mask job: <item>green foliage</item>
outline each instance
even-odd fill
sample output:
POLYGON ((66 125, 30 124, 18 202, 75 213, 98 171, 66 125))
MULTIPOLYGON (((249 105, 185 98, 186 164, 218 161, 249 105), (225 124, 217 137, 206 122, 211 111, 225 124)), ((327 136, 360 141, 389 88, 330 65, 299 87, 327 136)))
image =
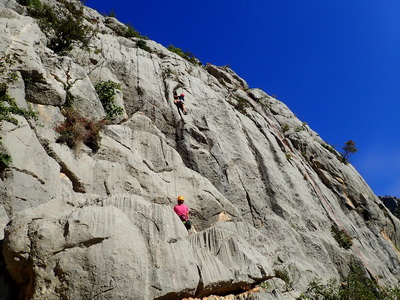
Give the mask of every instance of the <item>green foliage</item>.
POLYGON ((355 142, 351 140, 350 140, 345 143, 346 144, 342 147, 343 151, 342 154, 341 152, 342 157, 341 161, 344 163, 347 163, 348 161, 349 156, 353 154, 358 151, 358 150, 355 145, 355 142))
POLYGON ((36 113, 29 109, 25 109, 19 108, 15 102, 14 98, 11 97, 8 93, 8 85, 4 83, 0 83, 0 121, 6 121, 12 123, 16 125, 18 124, 18 120, 16 119, 14 115, 19 115, 24 117, 28 119, 30 118, 37 119, 36 113))
POLYGON ((121 32, 119 34, 124 37, 129 38, 135 38, 146 39, 146 37, 141 34, 141 33, 136 30, 135 29, 132 25, 128 24, 127 23, 125 29, 121 32))
POLYGON ((15 115, 19 115, 29 119, 29 118, 36 119, 37 117, 36 113, 29 109, 23 109, 18 107, 16 103, 14 98, 11 97, 8 91, 9 87, 9 84, 15 81, 17 77, 16 73, 11 70, 12 65, 18 61, 18 55, 7 55, 0 58, 0 75, 4 81, 0 83, 0 121, 6 121, 17 125, 18 123, 17 118, 16 120, 15 115))
POLYGON ((192 53, 188 51, 184 51, 181 49, 176 47, 171 44, 166 48, 170 51, 180 56, 190 62, 197 65, 201 64, 201 63, 192 53))
POLYGON ((137 47, 146 51, 150 53, 152 52, 150 48, 147 46, 147 42, 143 39, 141 39, 136 42, 137 47))
POLYGON ((282 125, 282 128, 283 132, 286 132, 290 130, 290 126, 289 125, 285 123, 285 124, 282 125))
MULTIPOLYGON (((0 152, 0 172, 4 171, 4 169, 10 165, 12 161, 12 157, 6 153, 0 152)), ((2 137, 0 137, 0 145, 2 144, 1 141, 2 137)))
MULTIPOLYGON (((10 83, 14 83, 17 78, 17 75, 15 71, 11 70, 12 65, 14 65, 18 60, 18 55, 7 55, 0 58, 0 76, 3 81, 4 82, 0 82, 0 129, 1 127, 1 122, 6 121, 16 125, 18 124, 18 120, 15 117, 15 115, 19 115, 24 117, 27 119, 37 119, 37 114, 30 109, 23 109, 18 107, 13 97, 11 97, 8 91, 10 83)), ((0 173, 12 162, 12 157, 8 154, 0 152, 0 173)))
POLYGON ((276 277, 284 281, 285 283, 285 290, 283 291, 287 292, 293 289, 294 281, 293 276, 294 278, 294 273, 292 276, 290 275, 288 270, 283 268, 281 269, 276 269, 274 270, 275 274, 275 278, 276 277))
POLYGON ((295 128, 295 132, 298 132, 306 130, 307 123, 305 122, 303 122, 301 126, 298 126, 295 128))
POLYGON ((95 85, 95 89, 98 95, 104 109, 106 113, 108 119, 110 120, 119 115, 123 113, 123 108, 119 107, 115 105, 114 97, 116 94, 116 89, 120 90, 120 84, 110 81, 101 81, 95 85))
POLYGON ((340 299, 338 293, 339 291, 336 279, 330 279, 327 284, 323 285, 321 279, 314 279, 314 280, 310 282, 305 293, 303 293, 295 300, 338 300, 340 299))
POLYGON ((93 34, 93 32, 88 26, 84 25, 84 18, 83 5, 80 1, 76 0, 71 1, 67 0, 56 0, 61 4, 53 7, 47 4, 43 4, 38 0, 23 0, 28 3, 28 11, 29 15, 37 19, 40 27, 48 38, 48 47, 55 51, 57 53, 64 53, 70 51, 76 43, 86 48, 89 42, 89 41, 93 34))
POLYGON ((5 153, 1 153, 0 151, 0 172, 2 172, 5 168, 11 164, 12 160, 11 156, 5 153))
POLYGON ((331 228, 331 231, 332 235, 341 247, 348 250, 349 249, 351 248, 352 244, 352 239, 343 229, 339 229, 337 226, 333 225, 331 228))
POLYGON ((40 5, 39 3, 41 2, 38 0, 17 0, 18 3, 24 6, 32 6, 30 5, 35 6, 40 5))
POLYGON ((93 152, 97 152, 100 147, 100 143, 101 139, 100 135, 100 131, 105 124, 105 120, 95 121, 85 117, 75 110, 69 108, 63 110, 63 114, 65 118, 64 122, 55 127, 55 131, 60 134, 56 142, 63 143, 67 145, 72 149, 77 150, 82 143, 89 147, 93 152))
POLYGON ((261 282, 258 286, 266 290, 268 290, 270 287, 270 282, 269 284, 268 280, 264 280, 266 281, 261 282))
POLYGON ((0 75, 5 82, 3 82, 7 85, 16 81, 17 79, 17 75, 15 71, 10 68, 15 64, 15 63, 20 62, 19 57, 19 55, 15 54, 8 54, 0 58, 0 75))
POLYGON ((234 106, 238 111, 244 114, 246 114, 246 108, 250 106, 247 100, 243 98, 237 98, 237 101, 235 105, 234 106))
POLYGON ((64 89, 66 92, 66 99, 64 105, 64 107, 68 108, 72 107, 75 100, 75 96, 70 92, 70 90, 72 87, 72 85, 66 84, 64 85, 64 89))
POLYGON ((351 270, 347 276, 339 285, 335 279, 330 279, 326 284, 322 284, 321 279, 315 279, 309 283, 307 290, 303 294, 295 300, 396 300, 400 299, 400 286, 380 286, 374 281, 364 275, 359 267, 351 266, 351 270))
POLYGON ((321 144, 323 148, 327 149, 330 152, 338 158, 336 159, 338 159, 342 162, 347 163, 347 161, 339 154, 338 153, 334 148, 335 147, 327 144, 321 144))
POLYGON ((269 109, 271 105, 269 101, 269 99, 263 100, 265 99, 261 100, 260 99, 259 103, 264 110, 265 110, 269 109))
POLYGON ((326 149, 335 155, 336 155, 336 152, 333 146, 326 144, 322 144, 322 147, 326 149))

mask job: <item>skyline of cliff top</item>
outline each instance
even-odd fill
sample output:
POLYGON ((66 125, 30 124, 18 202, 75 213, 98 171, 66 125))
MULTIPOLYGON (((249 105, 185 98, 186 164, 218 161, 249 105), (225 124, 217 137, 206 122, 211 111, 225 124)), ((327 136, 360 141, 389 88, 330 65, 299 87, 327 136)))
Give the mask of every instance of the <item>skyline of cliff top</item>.
POLYGON ((400 76, 400 61, 397 56, 400 51, 400 24, 397 13, 400 9, 400 3, 392 0, 387 1, 357 0, 350 3, 332 1, 279 2, 255 0, 244 2, 237 0, 227 2, 207 0, 195 3, 179 1, 169 2, 160 1, 133 3, 126 0, 115 2, 100 0, 89 0, 84 4, 106 14, 114 13, 118 20, 131 25, 144 35, 166 46, 172 44, 177 47, 191 52, 205 64, 209 62, 218 65, 228 65, 254 88, 259 88, 287 104, 299 119, 307 123, 327 142, 340 151, 347 140, 354 140, 359 150, 349 160, 361 174, 377 195, 387 195, 400 196, 400 178, 398 174, 400 159, 398 134, 400 125, 396 121, 399 109, 400 87, 397 80, 400 76))

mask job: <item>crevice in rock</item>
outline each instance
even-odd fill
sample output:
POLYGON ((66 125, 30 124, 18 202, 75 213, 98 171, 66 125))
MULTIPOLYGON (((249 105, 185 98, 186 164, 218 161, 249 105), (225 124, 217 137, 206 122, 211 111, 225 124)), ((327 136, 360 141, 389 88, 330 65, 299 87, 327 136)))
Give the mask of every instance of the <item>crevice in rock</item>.
MULTIPOLYGON (((129 150, 130 151, 132 151, 132 148, 131 148, 125 144, 124 144, 120 141, 119 140, 112 137, 112 136, 108 136, 110 137, 114 140, 113 141, 117 143, 123 147, 129 150)), ((123 120, 123 121, 120 122, 122 123, 127 122, 127 120, 123 120)))
POLYGON ((190 293, 184 293, 170 292, 170 293, 163 295, 153 299, 154 300, 174 300, 183 299, 185 297, 189 297, 190 295, 190 293))
POLYGON ((159 170, 155 170, 144 158, 142 161, 152 172, 157 173, 169 172, 173 171, 173 167, 163 168, 159 170))
POLYGON ((112 195, 111 194, 111 192, 106 181, 103 182, 107 197, 108 196, 112 195))
POLYGON ((27 170, 23 170, 15 167, 11 167, 11 169, 24 174, 31 176, 40 182, 40 184, 45 185, 45 181, 41 179, 35 174, 34 173, 27 170))
POLYGON ((69 180, 71 181, 73 188, 74 191, 78 193, 86 193, 86 190, 83 184, 75 174, 68 169, 66 165, 62 162, 59 162, 60 166, 61 167, 60 172, 66 175, 69 180))
MULTIPOLYGON (((166 152, 164 146, 164 142, 162 138, 160 136, 160 142, 161 150, 163 155, 164 161, 167 167, 168 165, 169 167, 168 160, 166 157, 166 152)), ((171 169, 172 171, 172 168, 171 169)))
POLYGON ((47 142, 41 142, 43 147, 48 155, 52 158, 59 164, 60 168, 60 172, 66 175, 67 178, 71 181, 73 188, 74 191, 78 193, 87 193, 83 184, 75 174, 69 170, 67 166, 56 154, 48 145, 47 142))
POLYGON ((143 217, 149 221, 151 221, 155 226, 159 232, 161 231, 159 225, 153 220, 147 217, 146 215, 139 211, 136 212, 139 213, 143 217))
POLYGON ((6 263, 3 254, 3 248, 4 240, 0 240, 0 295, 1 299, 8 300, 16 299, 20 299, 19 294, 19 290, 18 285, 13 279, 8 271, 6 267, 6 263))
POLYGON ((87 248, 100 243, 104 241, 105 240, 109 239, 109 237, 103 237, 105 238, 98 237, 97 238, 93 238, 89 240, 82 242, 81 244, 87 248))
POLYGON ((198 297, 200 295, 204 288, 204 284, 201 270, 199 266, 197 264, 197 268, 199 277, 199 281, 197 286, 196 291, 194 295, 196 296, 194 297, 198 297))
POLYGON ((103 295, 115 289, 115 287, 111 287, 109 288, 108 288, 100 292, 99 292, 90 298, 92 300, 98 297, 103 296, 105 296, 103 295))
POLYGON ((69 233, 69 222, 67 221, 64 226, 63 231, 63 235, 65 239, 68 235, 69 233))
POLYGON ((60 172, 66 175, 69 179, 71 182, 73 186, 73 190, 78 193, 87 193, 83 184, 75 174, 69 170, 63 162, 59 162, 61 168, 60 172))
POLYGON ((228 293, 225 295, 219 295, 217 296, 212 294, 201 298, 184 298, 181 300, 217 300, 215 299, 222 300, 250 300, 261 299, 256 296, 253 296, 257 293, 259 293, 264 289, 260 287, 249 288, 245 287, 244 286, 240 293, 228 293))
POLYGON ((250 210, 251 216, 252 214, 252 220, 254 228, 256 226, 255 219, 257 219, 257 216, 255 215, 256 211, 254 209, 251 198, 245 186, 245 185, 242 180, 238 172, 238 176, 244 190, 246 194, 246 198, 248 206, 250 210))
POLYGON ((15 199, 17 199, 25 202, 29 200, 26 198, 24 198, 16 196, 15 199))
POLYGON ((268 279, 266 278, 264 279, 260 279, 255 282, 251 283, 245 282, 235 282, 237 283, 230 282, 220 283, 219 285, 211 287, 207 289, 207 287, 202 287, 203 290, 195 294, 194 299, 208 299, 208 297, 218 296, 219 297, 229 297, 228 300, 235 299, 252 299, 247 297, 247 295, 252 293, 259 292, 260 288, 255 286, 268 279))
POLYGON ((70 245, 65 246, 63 249, 53 252, 53 255, 56 255, 60 253, 73 248, 80 247, 88 248, 94 245, 101 243, 106 240, 110 238, 111 237, 96 237, 76 244, 70 245))
MULTIPOLYGON (((164 90, 164 94, 166 102, 168 103, 169 96, 168 87, 166 80, 166 76, 165 78, 164 73, 162 73, 162 78, 164 90)), ((164 70, 161 71, 164 72, 164 70)))

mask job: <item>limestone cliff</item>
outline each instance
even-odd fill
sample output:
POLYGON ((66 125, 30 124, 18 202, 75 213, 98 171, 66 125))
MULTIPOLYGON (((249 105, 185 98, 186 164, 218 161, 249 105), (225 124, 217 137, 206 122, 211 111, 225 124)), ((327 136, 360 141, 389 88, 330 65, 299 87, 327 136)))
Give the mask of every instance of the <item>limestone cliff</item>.
MULTIPOLYGON (((120 36, 126 26, 113 18, 105 17, 88 8, 84 8, 85 25, 94 31, 85 48, 77 45, 65 53, 49 49, 50 37, 27 12, 27 8, 13 0, 2 0, 0 4, 0 58, 16 54, 15 62, 8 67, 16 74, 7 91, 19 108, 37 111, 37 120, 15 114, 16 122, 1 122, 2 151, 13 159, 1 172, 0 191, 0 226, 4 260, 0 266, 0 289, 6 300, 15 297, 13 282, 18 286, 19 297, 25 299, 177 299, 215 295, 240 294, 244 291, 267 281, 270 289, 256 288, 250 299, 295 299, 313 278, 342 278, 353 264, 362 266, 367 275, 383 283, 396 284, 400 277, 400 222, 385 208, 353 167, 342 162, 337 152, 331 148, 307 125, 296 118, 286 105, 261 90, 251 88, 229 68, 190 62, 151 40, 140 43, 140 38, 120 36), (94 122, 105 119, 106 112, 95 89, 96 84, 109 81, 121 84, 114 99, 123 112, 102 126, 99 145, 95 150, 82 143, 72 149, 59 141, 59 134, 55 130, 66 118, 66 106, 94 122), (184 195, 191 212, 194 230, 189 234, 172 209, 178 195, 184 195), (173 102, 173 91, 185 94, 188 115, 180 116, 173 102), (342 248, 332 234, 332 227, 352 238, 350 249, 342 248)), ((53 0, 45 3, 59 6, 66 2, 53 0)))

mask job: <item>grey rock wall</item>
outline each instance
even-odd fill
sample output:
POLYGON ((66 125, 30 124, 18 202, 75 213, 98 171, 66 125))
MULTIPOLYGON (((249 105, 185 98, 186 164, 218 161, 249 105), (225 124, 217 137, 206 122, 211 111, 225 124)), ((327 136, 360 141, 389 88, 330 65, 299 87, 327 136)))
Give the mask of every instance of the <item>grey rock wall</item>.
POLYGON ((0 57, 16 52, 22 61, 13 67, 20 79, 9 88, 19 107, 32 107, 39 115, 37 122, 18 117, 19 124, 1 123, 2 148, 12 156, 13 162, 0 176, 0 227, 6 229, 2 244, 5 264, 24 299, 174 299, 215 295, 240 294, 245 288, 252 288, 267 280, 274 288, 274 292, 261 290, 253 295, 254 299, 293 299, 317 276, 324 279, 345 277, 351 264, 360 264, 368 274, 383 283, 395 284, 400 277, 399 258, 399 221, 385 208, 353 167, 340 162, 335 151, 327 150, 324 142, 309 126, 297 119, 285 104, 258 89, 252 89, 229 68, 211 65, 199 66, 190 63, 151 40, 146 41, 151 53, 137 47, 135 38, 128 39, 117 35, 114 29, 125 25, 87 8, 86 14, 100 30, 90 41, 89 50, 76 48, 67 56, 57 55, 46 47, 46 38, 32 18, 26 16, 24 8, 12 0, 0 3, 0 57), (116 99, 125 112, 101 131, 101 148, 95 153, 83 145, 74 151, 56 142, 58 134, 53 130, 64 118, 61 112, 66 99, 65 84, 73 83, 70 91, 75 98, 74 108, 86 116, 98 120, 106 115, 93 87, 98 82, 107 80, 119 83, 123 86, 116 99), (185 195, 195 229, 189 234, 172 210, 177 195, 185 195), (348 250, 341 248, 331 234, 333 224, 352 236, 353 246, 348 250), (172 102, 172 92, 185 93, 189 114, 181 118, 172 102), (277 270, 287 270, 293 284, 289 291, 277 270), (33 85, 26 85, 26 78, 35 78, 33 85))

